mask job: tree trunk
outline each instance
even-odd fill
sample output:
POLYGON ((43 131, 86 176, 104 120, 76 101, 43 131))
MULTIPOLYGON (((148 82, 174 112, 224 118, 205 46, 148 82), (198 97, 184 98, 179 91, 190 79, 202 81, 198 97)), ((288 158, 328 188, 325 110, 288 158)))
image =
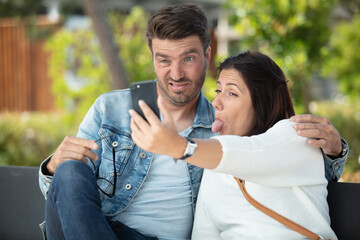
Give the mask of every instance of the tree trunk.
POLYGON ((308 80, 307 79, 303 79, 304 83, 303 84, 302 92, 305 109, 305 113, 307 114, 309 114, 311 113, 310 109, 311 93, 310 84, 308 80))
POLYGON ((125 69, 122 61, 119 56, 119 47, 115 43, 113 38, 113 34, 109 24, 107 20, 106 14, 105 7, 103 2, 98 0, 82 0, 84 8, 87 14, 91 19, 93 28, 99 40, 102 53, 105 60, 107 64, 110 75, 111 85, 112 89, 123 89, 128 87, 128 81, 125 69))

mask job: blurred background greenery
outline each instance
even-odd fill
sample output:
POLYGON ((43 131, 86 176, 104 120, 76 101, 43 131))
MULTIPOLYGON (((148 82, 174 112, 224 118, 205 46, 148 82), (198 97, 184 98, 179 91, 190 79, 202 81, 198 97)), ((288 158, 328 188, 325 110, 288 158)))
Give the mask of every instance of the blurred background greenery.
MULTIPOLYGON (((308 113, 320 115, 328 118, 350 145, 350 150, 343 177, 345 181, 360 182, 360 43, 360 0, 324 0, 302 1, 270 0, 225 0, 220 2, 222 16, 237 37, 229 41, 225 52, 217 51, 213 61, 214 66, 226 56, 250 49, 264 52, 273 58, 284 71, 288 79, 297 114, 308 113), (327 95, 323 93, 325 88, 330 88, 327 95)), ((42 32, 36 30, 31 21, 44 3, 40 0, 24 1, 0 1, 0 17, 18 17, 29 22, 33 29, 29 32, 45 39, 45 49, 49 54, 48 73, 52 81, 52 90, 55 106, 54 110, 45 112, 16 112, 4 110, 0 111, 0 165, 15 165, 38 166, 43 159, 52 153, 66 135, 75 135, 79 124, 91 105, 100 94, 114 89, 106 62, 103 58, 100 41, 95 31, 91 27, 71 29, 63 24, 56 31, 42 32)), ((119 47, 119 58, 123 60, 128 82, 155 79, 151 57, 144 34, 147 20, 151 14, 140 5, 132 8, 126 13, 112 9, 106 11, 106 19, 111 29, 115 45, 119 47)), ((214 97, 216 70, 210 68, 203 91, 211 101, 214 97)), ((62 23, 77 10, 68 2, 61 7, 62 23)), ((220 38, 222 33, 219 27, 214 31, 220 38)), ((212 47, 220 50, 220 44, 212 47)))

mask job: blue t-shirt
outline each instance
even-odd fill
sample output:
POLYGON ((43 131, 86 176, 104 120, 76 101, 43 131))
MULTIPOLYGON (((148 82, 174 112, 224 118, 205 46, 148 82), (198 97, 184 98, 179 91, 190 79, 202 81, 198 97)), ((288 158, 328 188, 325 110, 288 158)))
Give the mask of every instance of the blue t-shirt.
MULTIPOLYGON (((186 162, 180 160, 175 163, 169 156, 159 155, 155 155, 145 181, 130 205, 122 212, 112 220, 119 221, 143 234, 150 236, 155 236, 162 240, 176 240, 190 239, 191 235, 193 219, 191 188, 189 174, 186 162)), ((182 136, 186 130, 181 133, 182 136)))

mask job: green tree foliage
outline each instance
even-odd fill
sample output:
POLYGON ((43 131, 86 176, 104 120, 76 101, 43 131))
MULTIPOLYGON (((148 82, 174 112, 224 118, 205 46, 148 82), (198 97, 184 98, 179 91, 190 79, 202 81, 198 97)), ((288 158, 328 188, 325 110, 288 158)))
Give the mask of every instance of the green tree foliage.
POLYGON ((97 96, 109 90, 108 77, 105 64, 101 58, 99 46, 96 41, 93 32, 88 30, 78 30, 74 31, 62 29, 46 42, 46 49, 50 52, 51 56, 49 62, 49 74, 53 81, 53 91, 55 98, 55 103, 58 108, 68 111, 69 115, 69 125, 74 121, 78 123, 81 118, 83 118, 85 113, 95 100, 97 96))
POLYGON ((68 127, 63 121, 63 115, 59 115, 59 113, 52 114, 46 113, 30 113, 26 112, 17 114, 2 112, 0 115, 0 165, 11 165, 34 166, 39 166, 40 162, 52 153, 61 142, 64 137, 64 133, 71 135, 76 134, 76 128, 68 127))
POLYGON ((340 84, 340 88, 344 94, 348 95, 353 100, 360 100, 360 35, 358 30, 360 27, 360 14, 358 14, 353 16, 351 21, 341 23, 336 26, 331 36, 329 47, 323 50, 324 55, 327 60, 323 70, 323 74, 335 78, 340 84))
POLYGON ((321 54, 321 50, 328 41, 330 30, 328 26, 330 14, 334 4, 334 0, 293 1, 281 0, 245 0, 241 1, 233 0, 229 0, 227 5, 229 9, 236 9, 231 18, 231 22, 242 37, 238 49, 243 50, 251 49, 261 51, 270 55, 282 68, 290 81, 289 83, 295 105, 302 111, 309 112, 309 105, 311 98, 309 91, 309 81, 312 75, 317 74, 320 68, 323 59, 321 54))
MULTIPOLYGON (((109 77, 106 64, 102 59, 99 44, 96 37, 91 28, 86 29, 72 30, 62 29, 58 32, 47 42, 46 47, 51 54, 49 73, 54 82, 53 86, 53 90, 58 108, 67 110, 69 113, 69 122, 74 121, 77 125, 98 96, 110 90, 109 77)), ((149 79, 154 79, 155 75, 153 69, 151 55, 145 39, 145 32, 148 15, 139 7, 134 7, 128 15, 122 15, 112 11, 109 15, 109 21, 114 30, 115 40, 121 49, 120 56, 124 61, 126 69, 131 81, 139 81, 149 79)))
POLYGON ((147 22, 150 16, 149 13, 144 12, 143 7, 137 6, 131 9, 130 15, 122 15, 115 12, 110 12, 109 19, 110 23, 113 27, 115 35, 115 40, 121 48, 120 53, 125 65, 126 70, 129 77, 130 82, 142 81, 155 78, 154 68, 153 68, 151 52, 148 47, 147 40, 145 36, 147 22))
POLYGON ((354 172, 360 170, 360 109, 360 101, 356 101, 350 102, 345 99, 347 98, 340 98, 334 102, 321 102, 315 103, 315 113, 323 116, 327 116, 332 123, 340 132, 342 137, 348 141, 349 147, 349 152, 347 161, 345 165, 345 172, 354 172))
POLYGON ((43 0, 1 0, 0 3, 0 17, 20 17, 22 18, 28 16, 32 16, 34 15, 43 8, 44 8, 43 4, 43 0))

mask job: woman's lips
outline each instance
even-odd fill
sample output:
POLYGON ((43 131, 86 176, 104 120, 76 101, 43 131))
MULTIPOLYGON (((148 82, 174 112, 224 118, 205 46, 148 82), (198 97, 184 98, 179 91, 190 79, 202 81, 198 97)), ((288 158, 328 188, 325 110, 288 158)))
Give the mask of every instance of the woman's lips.
POLYGON ((224 122, 222 120, 218 119, 217 119, 213 122, 212 127, 212 132, 215 133, 220 132, 222 129, 224 125, 224 122))

